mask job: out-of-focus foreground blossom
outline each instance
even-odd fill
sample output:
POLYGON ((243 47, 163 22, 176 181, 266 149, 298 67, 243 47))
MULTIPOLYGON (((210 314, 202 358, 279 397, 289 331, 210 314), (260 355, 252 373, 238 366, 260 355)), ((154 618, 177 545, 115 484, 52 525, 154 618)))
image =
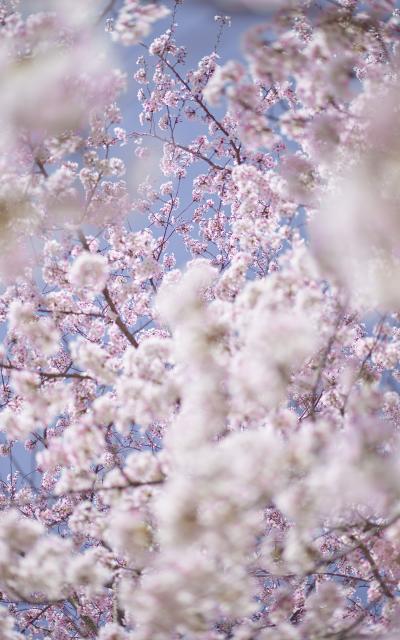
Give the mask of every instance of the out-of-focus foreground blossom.
MULTIPOLYGON (((315 217, 313 228, 315 249, 324 265, 365 304, 374 303, 386 309, 399 308, 400 298, 397 284, 400 276, 400 222, 399 217, 400 195, 400 116, 398 107, 400 95, 399 79, 392 73, 385 73, 380 77, 371 79, 364 94, 353 101, 352 110, 356 123, 352 138, 352 146, 341 150, 338 157, 333 156, 331 160, 337 167, 327 179, 326 190, 323 195, 321 215, 315 217)), ((393 57, 393 66, 398 65, 398 57, 393 57)))
POLYGON ((71 1, 68 12, 62 0, 51 3, 50 10, 26 15, 25 4, 3 2, 0 50, 0 87, 1 95, 0 114, 1 130, 0 139, 1 161, 0 189, 3 272, 11 273, 22 268, 27 259, 27 252, 24 246, 27 236, 37 231, 41 224, 59 224, 58 214, 63 216, 67 206, 69 215, 79 219, 78 206, 74 185, 74 163, 62 164, 45 185, 41 177, 48 177, 45 164, 77 151, 82 143, 82 134, 88 126, 103 128, 105 115, 125 87, 125 75, 112 67, 112 54, 103 35, 95 26, 96 11, 94 2, 89 1, 83 10, 81 3, 71 1), (17 12, 18 8, 25 9, 24 14, 17 12))

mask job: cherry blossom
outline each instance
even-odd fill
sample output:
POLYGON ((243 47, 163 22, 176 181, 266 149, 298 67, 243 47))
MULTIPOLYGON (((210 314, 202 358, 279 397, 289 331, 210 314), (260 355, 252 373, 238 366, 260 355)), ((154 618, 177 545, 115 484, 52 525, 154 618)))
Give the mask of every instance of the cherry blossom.
POLYGON ((399 244, 399 11, 394 0, 331 0, 277 3, 248 0, 234 4, 253 10, 253 25, 243 34, 241 59, 226 59, 223 44, 232 22, 228 15, 216 15, 214 44, 191 69, 180 39, 180 17, 194 9, 188 0, 53 3, 29 7, 15 0, 0 0, 1 155, 0 160, 0 320, 3 326, 0 353, 0 639, 197 640, 320 640, 393 639, 399 636, 400 532, 400 385, 399 244), (137 105, 138 121, 122 107, 126 89, 137 105), (126 72, 121 72, 120 44, 130 47, 126 72))

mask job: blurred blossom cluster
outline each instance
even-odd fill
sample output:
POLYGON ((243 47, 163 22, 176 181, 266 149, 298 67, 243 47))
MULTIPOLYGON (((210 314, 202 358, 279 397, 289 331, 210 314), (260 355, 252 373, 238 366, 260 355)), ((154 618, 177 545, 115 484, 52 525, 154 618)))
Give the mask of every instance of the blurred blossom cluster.
MULTIPOLYGON (((397 283, 400 275, 399 218, 400 192, 400 114, 399 110, 400 90, 399 78, 394 74, 383 83, 379 78, 370 78, 364 93, 353 100, 352 107, 355 119, 359 120, 352 134, 352 148, 341 149, 338 156, 332 155, 332 162, 338 166, 327 178, 326 193, 322 201, 321 214, 313 221, 314 244, 322 264, 365 304, 373 303, 385 309, 398 308, 400 299, 397 283)), ((399 64, 398 54, 392 61, 395 66, 399 64)))
POLYGON ((49 3, 37 3, 38 12, 29 14, 24 2, 5 0, 1 5, 0 76, 1 103, 0 108, 1 132, 0 136, 1 166, 0 184, 1 234, 3 270, 10 274, 20 270, 27 258, 24 242, 28 234, 35 232, 43 224, 55 224, 58 212, 63 216, 66 208, 71 216, 76 208, 76 190, 72 185, 75 179, 73 162, 60 162, 79 149, 82 143, 82 136, 89 125, 103 126, 105 114, 113 109, 118 96, 125 87, 126 79, 123 73, 112 66, 112 55, 107 41, 95 27, 96 5, 92 0, 84 3, 73 0, 67 4, 60 0, 49 3), (48 178, 45 163, 57 160, 59 164, 46 185, 39 179, 40 175, 48 178))
POLYGON ((296 2, 241 2, 258 16, 243 35, 241 60, 225 60, 221 43, 229 36, 230 16, 215 16, 215 45, 190 69, 178 25, 194 7, 190 0, 52 1, 0 0, 0 318, 3 336, 0 353, 0 640, 83 640, 394 640, 400 635, 400 295, 398 289, 400 270, 400 13, 394 0, 327 0, 296 2), (138 118, 121 108, 122 94, 133 87, 138 118), (121 72, 120 50, 128 51, 127 72, 121 72))

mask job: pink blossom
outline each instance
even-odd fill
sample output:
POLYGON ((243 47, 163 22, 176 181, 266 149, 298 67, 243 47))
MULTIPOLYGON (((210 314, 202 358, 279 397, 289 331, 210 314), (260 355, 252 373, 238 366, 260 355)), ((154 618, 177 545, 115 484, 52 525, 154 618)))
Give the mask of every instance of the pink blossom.
POLYGON ((0 354, 0 638, 42 637, 111 640, 276 640, 394 638, 399 636, 400 530, 399 493, 400 419, 399 206, 399 14, 394 0, 274 2, 234 1, 232 7, 253 11, 252 26, 244 35, 242 61, 225 60, 222 37, 229 17, 218 15, 214 46, 190 69, 191 49, 180 46, 182 13, 196 9, 176 0, 164 33, 156 23, 170 13, 161 3, 132 0, 119 3, 51 3, 52 13, 17 11, 17 0, 0 3, 0 82, 2 90, 0 153, 1 344, 0 354), (116 44, 132 45, 136 71, 120 72, 116 44), (122 108, 121 93, 130 85, 130 100, 137 100, 138 122, 122 108))
POLYGON ((92 254, 88 252, 83 252, 75 260, 70 270, 70 278, 71 284, 75 287, 86 287, 95 292, 101 292, 105 287, 108 277, 108 270, 107 263, 104 257, 98 254, 92 254))

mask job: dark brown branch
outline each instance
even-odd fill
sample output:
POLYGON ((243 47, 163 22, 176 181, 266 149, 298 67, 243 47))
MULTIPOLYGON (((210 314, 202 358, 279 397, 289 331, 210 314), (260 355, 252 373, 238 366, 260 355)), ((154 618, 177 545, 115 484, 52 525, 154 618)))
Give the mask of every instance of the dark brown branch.
POLYGON ((109 307, 114 315, 114 319, 116 324, 120 330, 130 343, 130 344, 136 348, 138 348, 139 344, 135 338, 130 332, 126 325, 122 320, 114 303, 107 287, 105 287, 102 292, 103 295, 109 307))
POLYGON ((0 362, 0 367, 8 370, 21 371, 26 371, 29 373, 36 374, 49 379, 55 379, 59 378, 68 379, 72 379, 87 380, 85 379, 93 380, 93 377, 85 374, 76 373, 58 372, 46 372, 38 370, 38 371, 20 368, 8 363, 0 362))
POLYGON ((36 158, 35 161, 39 169, 41 174, 46 178, 50 177, 45 167, 43 162, 38 158, 36 158))
MULTIPOLYGON (((108 290, 107 286, 103 289, 102 293, 110 309, 114 316, 114 323, 118 326, 120 330, 127 339, 132 346, 138 348, 139 344, 135 338, 131 333, 123 321, 111 297, 109 290, 108 290)), ((85 250, 90 251, 90 248, 86 238, 82 230, 79 230, 78 233, 79 238, 85 250)))
MULTIPOLYGON (((218 120, 212 113, 204 103, 197 95, 193 93, 190 86, 179 73, 174 66, 170 64, 166 58, 160 55, 160 60, 166 65, 179 81, 187 90, 196 102, 202 109, 210 120, 212 120, 218 129, 226 136, 228 140, 230 145, 234 151, 236 159, 238 164, 241 164, 241 158, 239 149, 232 139, 228 131, 218 120)), ((143 45, 146 49, 146 45, 143 45)))
POLYGON ((393 599, 394 596, 381 575, 373 557, 371 553, 366 544, 361 541, 357 540, 356 536, 350 536, 351 540, 352 540, 356 543, 371 567, 372 573, 374 577, 380 586, 383 593, 389 598, 393 599))

